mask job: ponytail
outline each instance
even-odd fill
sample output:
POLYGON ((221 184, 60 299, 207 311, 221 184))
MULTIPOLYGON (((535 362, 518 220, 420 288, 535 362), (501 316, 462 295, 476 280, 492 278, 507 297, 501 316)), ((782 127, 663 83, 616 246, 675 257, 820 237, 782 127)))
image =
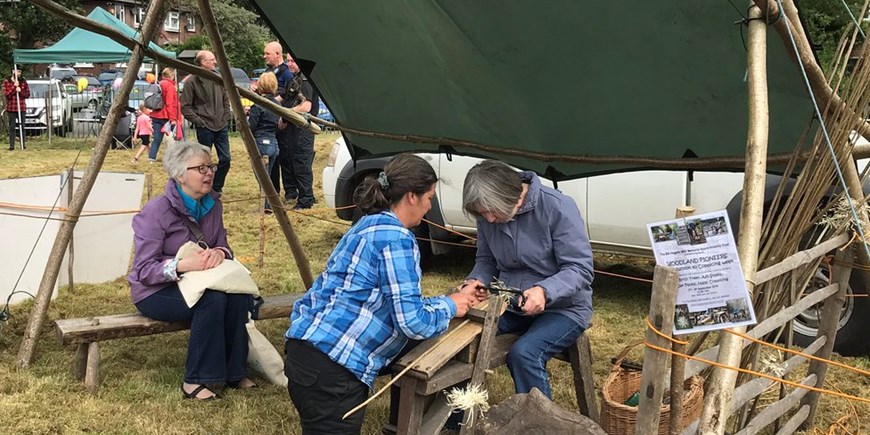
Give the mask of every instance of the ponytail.
POLYGON ((420 195, 430 190, 433 184, 438 181, 434 170, 428 162, 418 156, 407 153, 403 153, 394 157, 377 176, 366 177, 354 193, 354 200, 363 214, 374 214, 388 209, 397 203, 409 192, 420 195))

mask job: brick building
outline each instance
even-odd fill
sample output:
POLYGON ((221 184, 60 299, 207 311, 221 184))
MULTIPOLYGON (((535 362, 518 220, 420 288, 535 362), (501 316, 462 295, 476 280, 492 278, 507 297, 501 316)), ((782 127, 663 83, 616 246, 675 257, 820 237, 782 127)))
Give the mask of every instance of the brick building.
MULTIPOLYGON (((194 11, 180 8, 175 4, 167 13, 163 25, 154 41, 161 46, 171 43, 179 44, 184 42, 191 37, 205 32, 200 28, 199 18, 194 11)), ((99 6, 113 14, 119 19, 134 29, 138 28, 143 23, 148 4, 147 1, 122 0, 118 1, 90 1, 86 0, 80 2, 85 14, 90 13, 94 8, 99 6)))

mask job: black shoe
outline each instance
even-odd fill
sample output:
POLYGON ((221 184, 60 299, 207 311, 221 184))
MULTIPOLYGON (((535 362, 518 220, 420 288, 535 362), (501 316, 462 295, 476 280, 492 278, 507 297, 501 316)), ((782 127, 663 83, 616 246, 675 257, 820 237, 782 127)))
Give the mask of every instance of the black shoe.
POLYGON ((296 211, 303 210, 308 210, 312 208, 312 206, 310 205, 306 206, 299 204, 297 204, 291 209, 296 211))
POLYGON ((274 213, 272 209, 271 208, 268 208, 264 209, 264 214, 268 215, 272 215, 274 213))
POLYGON ((297 201, 298 197, 299 196, 285 196, 284 199, 285 202, 292 202, 297 201))

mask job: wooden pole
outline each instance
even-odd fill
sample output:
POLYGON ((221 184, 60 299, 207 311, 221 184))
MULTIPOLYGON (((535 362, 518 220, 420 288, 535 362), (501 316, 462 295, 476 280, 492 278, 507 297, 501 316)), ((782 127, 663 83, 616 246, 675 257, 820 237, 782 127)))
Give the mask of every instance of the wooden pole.
MULTIPOLYGON (((74 237, 71 237, 69 242, 68 255, 68 285, 69 291, 74 291, 74 237)), ((74 168, 70 167, 67 172, 67 179, 68 205, 72 202, 74 194, 74 168)))
MULTIPOLYGON (((664 384, 669 356, 663 352, 647 347, 644 353, 644 361, 635 434, 642 435, 657 433, 661 415, 662 400, 664 393, 664 384)), ((676 269, 657 265, 654 274, 649 315, 650 321, 655 328, 665 334, 670 334, 673 329, 676 291, 679 283, 679 275, 676 269)), ((656 346, 669 349, 671 342, 648 328, 645 334, 645 341, 656 346)))
MULTIPOLYGON (((480 337, 480 341, 471 377, 468 383, 468 388, 478 385, 485 389, 486 378, 485 374, 489 368, 489 364, 492 351, 492 345, 496 335, 499 318, 502 312, 502 307, 504 300, 499 296, 495 295, 490 297, 480 337)), ((479 411, 476 409, 469 409, 465 414, 463 424, 460 429, 460 435, 466 435, 474 433, 474 429, 475 423, 480 419, 475 419, 475 414, 479 411)))
MULTIPOLYGON (((757 271, 764 201, 764 191, 766 172, 766 158, 769 124, 766 60, 766 24, 762 11, 756 5, 749 9, 748 52, 748 78, 749 112, 744 189, 740 221, 740 232, 738 236, 738 253, 747 287, 751 295, 754 290, 753 279, 757 271)), ((708 384, 698 430, 699 434, 723 434, 729 415, 729 407, 737 378, 737 371, 714 368, 708 384)), ((717 361, 728 366, 739 366, 742 352, 742 340, 734 334, 720 333, 720 346, 717 361)), ((736 331, 745 333, 746 327, 738 327, 736 331)))
MULTIPOLYGON (((97 140, 93 156, 85 170, 80 184, 69 206, 64 220, 61 224, 47 263, 37 294, 36 300, 23 336, 16 362, 19 367, 24 368, 28 367, 32 360, 38 338, 41 332, 51 298, 59 273, 62 259, 72 235, 75 225, 102 166, 113 139, 114 127, 120 120, 136 78, 136 74, 126 74, 97 140)), ((142 47, 147 45, 156 33, 159 24, 163 23, 163 0, 154 0, 149 5, 141 36, 141 45, 134 46, 128 66, 130 71, 138 71, 145 53, 142 47)))
MULTIPOLYGON (((672 355, 671 359, 670 390, 670 416, 669 431, 671 435, 677 435, 681 433, 681 414, 683 403, 684 384, 683 380, 685 371, 685 365, 686 361, 683 357, 676 355, 672 355)), ((695 208, 690 206, 681 206, 676 209, 675 214, 675 218, 682 218, 692 216, 695 212, 695 208)), ((672 350, 679 353, 685 353, 686 345, 676 342, 672 342, 672 350)), ((676 299, 676 295, 674 295, 674 300, 676 299)))
MULTIPOLYGON (((260 197, 258 218, 259 222, 259 246, 258 267, 264 267, 265 245, 265 240, 266 236, 265 231, 265 203, 262 198, 264 197, 264 190, 262 185, 259 190, 259 197, 260 197)), ((264 167, 268 166, 269 156, 261 156, 262 162, 264 167)))
MULTIPOLYGON (((283 204, 262 163, 260 154, 247 121, 238 90, 233 81, 232 74, 226 73, 221 76, 223 88, 227 91, 231 106, 236 116, 236 125, 244 143, 253 168, 261 188, 266 192, 266 196, 274 210, 274 214, 287 239, 303 282, 306 288, 310 288, 314 279, 305 253, 288 217, 283 204)), ((211 41, 221 71, 229 72, 230 68, 220 33, 208 0, 197 0, 204 26, 211 41)))
MULTIPOLYGON (((844 304, 852 270, 850 264, 852 260, 851 251, 847 245, 846 249, 838 251, 835 257, 834 271, 831 280, 839 285, 838 291, 826 300, 823 306, 818 332, 818 336, 824 336, 828 339, 816 355, 824 359, 829 359, 833 350, 841 311, 844 304)), ((801 427, 804 431, 812 428, 814 417, 816 413, 819 401, 820 393, 810 390, 801 401, 801 405, 809 405, 809 413, 801 427)), ((818 378, 814 385, 819 386, 824 385, 828 364, 813 359, 809 364, 808 375, 814 375, 818 378)))

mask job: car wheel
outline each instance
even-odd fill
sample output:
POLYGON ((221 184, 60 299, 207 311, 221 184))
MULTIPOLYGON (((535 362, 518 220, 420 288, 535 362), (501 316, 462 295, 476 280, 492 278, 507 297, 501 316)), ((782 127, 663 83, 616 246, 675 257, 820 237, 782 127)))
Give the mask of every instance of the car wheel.
MULTIPOLYGON (((838 322, 838 330, 834 346, 834 350, 842 355, 849 356, 864 355, 870 348, 866 335, 870 322, 870 302, 867 298, 867 286, 862 273, 855 269, 851 276, 845 299, 838 322)), ((817 336, 823 304, 820 303, 800 313, 793 321, 794 340, 796 344, 805 347, 814 341, 817 336)), ((829 270, 821 265, 805 290, 805 294, 811 293, 827 286, 830 282, 829 270)))

